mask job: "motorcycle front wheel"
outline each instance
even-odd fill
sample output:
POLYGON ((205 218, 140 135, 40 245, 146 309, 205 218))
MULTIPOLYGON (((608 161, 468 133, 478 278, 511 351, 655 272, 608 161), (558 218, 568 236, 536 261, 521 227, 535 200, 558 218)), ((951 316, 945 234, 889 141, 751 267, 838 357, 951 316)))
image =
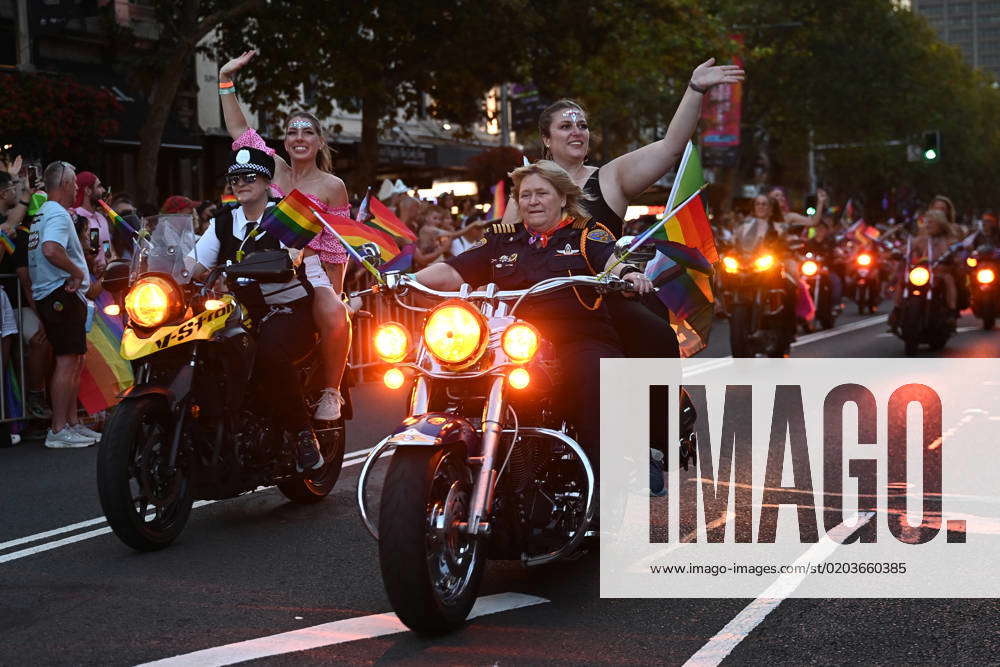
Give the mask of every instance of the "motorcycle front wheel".
POLYGON ((139 551, 155 551, 170 545, 186 525, 192 506, 187 480, 180 464, 170 471, 167 458, 173 433, 173 420, 166 400, 157 395, 121 402, 111 414, 99 445, 97 477, 100 502, 110 527, 125 544, 139 551))
POLYGON ((734 358, 754 357, 750 339, 751 333, 751 307, 746 304, 737 304, 732 307, 729 320, 731 353, 734 358))
POLYGON ((427 634, 438 634, 459 628, 463 625, 477 597, 486 561, 486 546, 479 537, 470 536, 460 529, 468 519, 473 486, 472 473, 460 448, 398 448, 392 458, 383 486, 379 516, 379 560, 385 589, 397 616, 414 631, 427 634))
POLYGON ((331 493, 342 471, 346 443, 345 420, 341 418, 335 422, 323 422, 330 427, 315 430, 324 462, 321 468, 307 477, 299 477, 280 482, 277 485, 282 494, 291 501, 302 504, 310 504, 318 502, 331 493))

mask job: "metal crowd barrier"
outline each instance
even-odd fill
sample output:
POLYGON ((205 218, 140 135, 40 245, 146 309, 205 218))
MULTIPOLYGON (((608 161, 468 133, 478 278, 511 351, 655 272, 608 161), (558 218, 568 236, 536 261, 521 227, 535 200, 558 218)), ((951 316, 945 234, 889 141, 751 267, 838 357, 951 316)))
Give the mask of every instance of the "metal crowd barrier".
POLYGON ((352 342, 349 357, 349 363, 356 373, 358 382, 379 380, 374 371, 378 367, 385 364, 375 354, 372 344, 372 335, 377 325, 390 321, 402 324, 409 331, 412 341, 420 334, 420 327, 423 321, 423 313, 408 310, 385 298, 365 298, 363 310, 371 313, 372 317, 355 317, 352 324, 352 342))

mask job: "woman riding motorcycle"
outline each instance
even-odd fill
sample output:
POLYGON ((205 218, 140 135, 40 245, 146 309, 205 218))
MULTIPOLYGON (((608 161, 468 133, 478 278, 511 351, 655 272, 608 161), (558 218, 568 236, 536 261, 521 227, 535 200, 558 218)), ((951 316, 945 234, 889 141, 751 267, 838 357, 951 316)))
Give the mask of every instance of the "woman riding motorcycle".
MULTIPOLYGON (((465 252, 444 262, 432 265, 416 273, 417 280, 432 289, 455 291, 464 283, 476 286, 494 283, 501 289, 514 290, 527 288, 545 279, 570 275, 595 275, 614 263, 614 237, 603 225, 589 220, 579 203, 583 193, 566 171, 552 161, 544 160, 518 169, 511 173, 520 224, 496 224, 492 233, 465 252)), ((569 419, 577 426, 580 443, 596 469, 598 460, 599 422, 599 359, 623 357, 622 346, 602 298, 591 289, 574 288, 527 300, 519 312, 541 332, 543 338, 552 342, 561 357, 563 369, 561 392, 569 419)), ((652 282, 636 267, 622 262, 611 271, 632 284, 637 293, 646 294, 652 290, 652 282)))

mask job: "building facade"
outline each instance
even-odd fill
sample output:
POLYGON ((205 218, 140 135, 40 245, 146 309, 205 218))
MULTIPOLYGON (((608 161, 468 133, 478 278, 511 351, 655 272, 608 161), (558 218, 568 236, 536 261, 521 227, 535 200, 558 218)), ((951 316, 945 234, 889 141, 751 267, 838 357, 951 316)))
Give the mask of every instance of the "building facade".
POLYGON ((959 48, 969 64, 992 74, 996 79, 1000 81, 1000 0, 911 0, 912 10, 925 17, 943 41, 959 48))

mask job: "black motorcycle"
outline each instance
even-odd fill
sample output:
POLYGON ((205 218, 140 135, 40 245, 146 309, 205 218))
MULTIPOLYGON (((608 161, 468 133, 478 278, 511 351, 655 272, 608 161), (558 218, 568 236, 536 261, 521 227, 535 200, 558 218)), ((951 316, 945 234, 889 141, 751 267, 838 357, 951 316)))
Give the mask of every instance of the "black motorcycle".
POLYGON ((719 273, 719 282, 729 316, 731 353, 735 357, 753 357, 760 351, 770 357, 781 357, 788 353, 795 334, 795 297, 797 286, 792 277, 786 273, 783 263, 777 253, 765 247, 752 251, 732 250, 723 257, 723 271, 719 273))
POLYGON ((983 330, 993 330, 1000 307, 1000 293, 998 293, 997 276, 1000 269, 1000 256, 994 247, 987 245, 978 247, 966 260, 968 278, 967 285, 971 300, 971 305, 974 315, 982 320, 983 330))
POLYGON ((904 341, 906 355, 913 355, 917 353, 920 344, 927 344, 933 350, 942 350, 955 330, 950 320, 951 314, 947 304, 946 289, 935 275, 937 269, 950 261, 961 246, 956 243, 938 258, 933 257, 929 240, 926 258, 916 262, 910 261, 911 249, 908 242, 906 253, 907 261, 903 278, 901 303, 894 311, 892 320, 894 332, 904 341))
POLYGON ((877 244, 870 247, 859 249, 848 265, 848 271, 847 280, 848 290, 857 306, 858 314, 875 313, 882 301, 881 263, 877 244))
POLYGON ((830 273, 833 269, 828 266, 822 255, 810 251, 801 256, 801 261, 799 267, 800 273, 808 288, 815 306, 815 319, 823 329, 830 329, 834 327, 837 319, 842 311, 841 303, 833 303, 833 294, 830 273))
MULTIPOLYGON (((121 262, 109 265, 102 282, 104 289, 123 297, 125 324, 120 354, 133 362, 135 384, 125 392, 105 426, 98 453, 98 489, 102 508, 114 533, 134 550, 149 551, 167 547, 185 527, 194 500, 229 498, 274 484, 288 499, 301 503, 315 503, 331 492, 342 470, 345 440, 345 421, 352 414, 346 385, 342 390, 346 402, 341 420, 315 424, 325 464, 319 470, 297 473, 294 458, 267 406, 272 402, 266 393, 275 389, 256 386, 252 380, 256 328, 281 307, 264 305, 259 283, 290 281, 293 272, 287 251, 255 252, 239 263, 213 270, 203 286, 192 282, 190 254, 195 240, 190 216, 161 216, 145 222, 131 266, 121 262), (219 294, 212 289, 221 277, 230 291, 219 294)), ((322 362, 315 348, 295 364, 308 402, 317 402, 322 386, 322 362)))

